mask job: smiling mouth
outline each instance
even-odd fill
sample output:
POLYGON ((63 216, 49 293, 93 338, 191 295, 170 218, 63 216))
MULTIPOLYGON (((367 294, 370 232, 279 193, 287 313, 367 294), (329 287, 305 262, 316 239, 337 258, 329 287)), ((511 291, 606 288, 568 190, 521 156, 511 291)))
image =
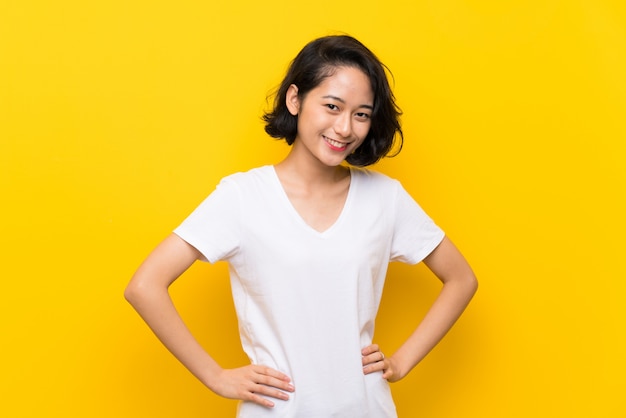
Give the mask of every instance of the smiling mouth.
POLYGON ((346 149, 348 145, 347 143, 340 142, 332 139, 325 136, 323 136, 324 140, 328 144, 330 148, 336 151, 342 151, 346 149))

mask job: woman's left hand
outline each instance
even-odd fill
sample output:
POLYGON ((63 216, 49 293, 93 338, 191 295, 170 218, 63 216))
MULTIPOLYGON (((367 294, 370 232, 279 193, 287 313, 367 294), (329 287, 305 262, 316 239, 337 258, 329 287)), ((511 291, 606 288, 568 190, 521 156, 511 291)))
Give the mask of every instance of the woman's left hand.
POLYGON ((370 374, 375 372, 382 371, 383 375, 382 377, 390 381, 394 381, 399 380, 399 377, 394 379, 395 371, 394 362, 392 358, 387 358, 382 352, 377 344, 372 344, 366 347, 361 350, 363 370, 364 374, 370 374))

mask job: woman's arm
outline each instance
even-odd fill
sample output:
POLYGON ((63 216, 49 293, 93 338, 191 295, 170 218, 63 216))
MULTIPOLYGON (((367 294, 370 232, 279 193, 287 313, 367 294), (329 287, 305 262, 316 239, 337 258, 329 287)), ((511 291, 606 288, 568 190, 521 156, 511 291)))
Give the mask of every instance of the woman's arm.
POLYGON ((223 369, 210 357, 191 333, 177 311, 168 292, 169 286, 200 257, 200 252, 175 234, 171 234, 149 255, 136 272, 125 290, 124 296, 136 310, 169 351, 206 386, 219 395, 229 398, 251 401, 270 408, 275 404, 261 395, 283 400, 287 400, 289 396, 285 391, 294 392, 289 377, 271 368, 255 365, 251 365, 235 369, 223 369))
POLYGON ((435 301, 417 328, 399 349, 391 356, 387 358, 382 358, 377 346, 370 346, 362 353, 364 357, 364 372, 368 373, 383 370, 383 378, 393 382, 403 378, 429 353, 451 328, 460 316, 477 290, 478 282, 471 268, 461 253, 446 236, 441 243, 425 258, 424 262, 428 267, 443 283, 443 288, 435 301))

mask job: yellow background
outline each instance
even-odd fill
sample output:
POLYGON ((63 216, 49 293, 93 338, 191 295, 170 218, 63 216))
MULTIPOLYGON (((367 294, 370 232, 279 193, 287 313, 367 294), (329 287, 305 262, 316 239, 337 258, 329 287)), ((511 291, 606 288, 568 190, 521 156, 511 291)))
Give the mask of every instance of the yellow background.
MULTIPOLYGON (((465 252, 482 284, 472 305, 453 331, 427 359, 393 389, 401 417, 623 417, 626 338, 624 243, 626 128, 626 8, 622 1, 594 0, 452 0, 329 2, 84 1, 0 0, 0 229, 2 293, 0 417, 233 417, 235 403, 208 392, 168 354, 122 298, 123 287, 145 255, 209 193, 221 176, 281 160, 288 147, 265 136, 260 119, 267 95, 280 80, 290 59, 313 37, 344 31, 361 39, 394 71, 396 95, 404 112, 405 147, 399 157, 383 161, 376 169, 397 177, 465 252)), ((246 361, 240 351, 225 266, 196 264, 172 289, 184 317, 209 351, 226 367, 246 361)), ((418 321, 440 286, 423 267, 392 266, 377 327, 377 341, 391 353, 418 321)))

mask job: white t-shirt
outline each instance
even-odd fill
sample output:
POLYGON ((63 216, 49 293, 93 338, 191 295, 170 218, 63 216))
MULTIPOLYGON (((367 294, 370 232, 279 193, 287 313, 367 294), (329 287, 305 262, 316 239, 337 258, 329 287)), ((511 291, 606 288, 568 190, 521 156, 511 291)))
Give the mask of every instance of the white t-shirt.
POLYGON ((291 377, 295 390, 287 401, 275 400, 275 408, 265 408, 245 401, 240 404, 238 418, 282 417, 309 418, 385 418, 397 416, 387 381, 382 378, 382 372, 363 375, 360 350, 372 342, 375 322, 389 261, 417 264, 440 243, 445 235, 396 181, 373 171, 351 168, 351 182, 344 208, 335 223, 323 233, 317 231, 304 222, 289 200, 272 165, 225 177, 213 193, 175 230, 176 234, 200 251, 210 263, 225 259, 229 264, 232 290, 243 348, 253 363, 272 367, 291 377))

